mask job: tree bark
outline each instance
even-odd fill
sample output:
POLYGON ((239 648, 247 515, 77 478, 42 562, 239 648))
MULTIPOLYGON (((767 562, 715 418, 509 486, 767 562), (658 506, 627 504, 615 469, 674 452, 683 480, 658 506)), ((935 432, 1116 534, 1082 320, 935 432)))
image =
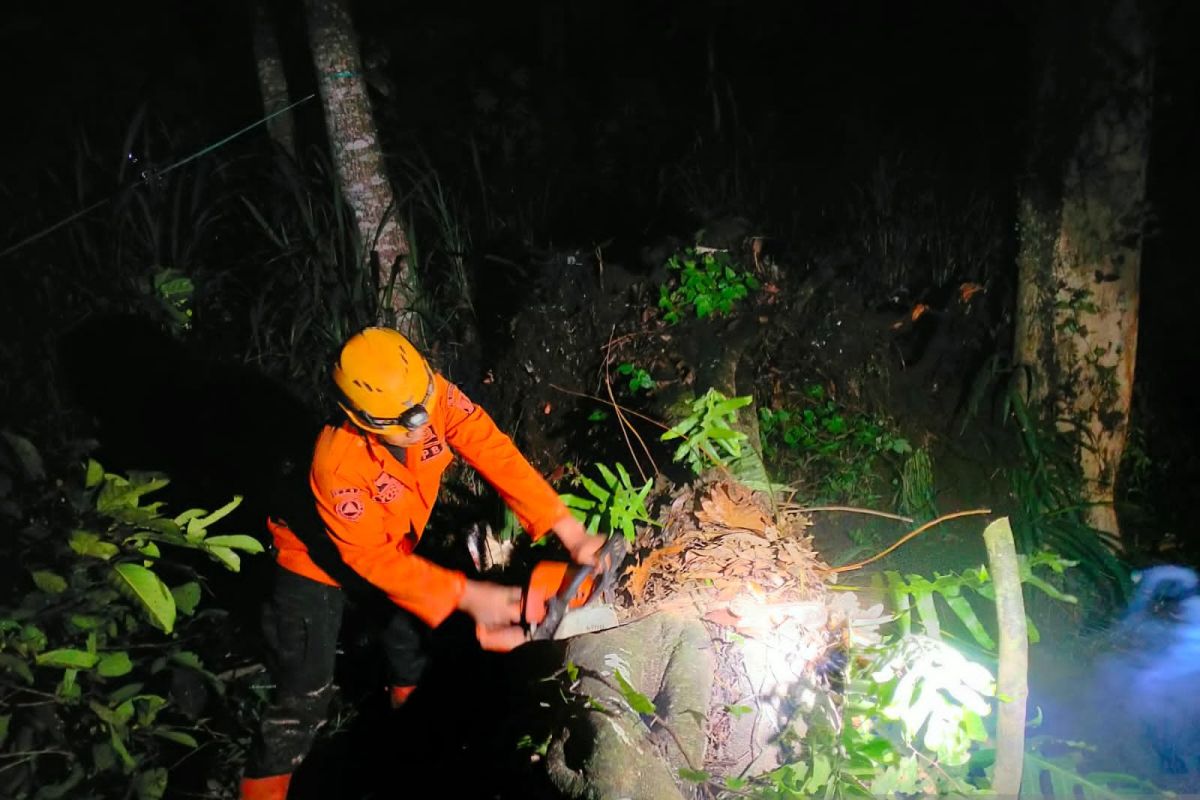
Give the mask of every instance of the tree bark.
POLYGON ((310 40, 335 168, 343 196, 354 211, 364 260, 376 262, 380 324, 392 325, 421 346, 423 339, 414 303, 418 291, 415 273, 408 259, 409 249, 386 170, 362 70, 361 59, 347 0, 305 0, 310 40))
POLYGON ((1013 359, 1032 371, 1031 405, 1083 434, 1079 457, 1091 525, 1120 539, 1113 499, 1117 472, 1127 439, 1136 353, 1142 237, 1150 130, 1151 54, 1144 10, 1136 0, 1108 0, 1104 3, 1052 4, 1040 29, 1045 38, 1035 110, 1030 172, 1019 197, 1018 301, 1013 359), (1087 41, 1088 47, 1065 46, 1066 41, 1087 41))
MULTIPOLYGON (((268 6, 268 0, 253 0, 253 47, 265 115, 275 114, 289 105, 289 89, 283 65, 283 61, 278 37, 268 6)), ((295 125, 293 113, 287 112, 271 118, 267 123, 267 129, 270 136, 289 156, 295 157, 295 125)))

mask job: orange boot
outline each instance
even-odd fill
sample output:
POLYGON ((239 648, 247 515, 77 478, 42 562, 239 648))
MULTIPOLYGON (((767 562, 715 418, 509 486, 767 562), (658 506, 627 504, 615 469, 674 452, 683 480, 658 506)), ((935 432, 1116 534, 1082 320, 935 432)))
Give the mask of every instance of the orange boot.
POLYGON ((410 685, 392 685, 389 690, 389 698, 392 709, 398 709, 406 703, 409 697, 416 688, 416 686, 410 685))
POLYGON ((243 778, 240 785, 239 800, 286 800, 292 775, 291 773, 261 778, 243 778))

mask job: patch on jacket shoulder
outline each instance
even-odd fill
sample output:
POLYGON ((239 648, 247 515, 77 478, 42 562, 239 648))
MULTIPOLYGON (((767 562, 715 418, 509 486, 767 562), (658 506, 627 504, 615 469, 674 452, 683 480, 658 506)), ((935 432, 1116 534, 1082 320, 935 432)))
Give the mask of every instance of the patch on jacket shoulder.
POLYGON ((427 430, 426 435, 422 444, 421 462, 426 461, 440 454, 446 448, 431 425, 427 430))
POLYGON ((475 406, 471 400, 453 383, 448 383, 447 400, 450 405, 460 410, 466 414, 474 412, 475 406))
POLYGON ((347 521, 354 522, 361 518, 365 512, 365 505, 361 496, 361 490, 353 487, 347 487, 332 490, 331 494, 333 499, 335 513, 347 521))
POLYGON ((374 479, 373 483, 376 491, 372 498, 375 502, 384 503, 392 503, 401 493, 402 485, 398 479, 384 471, 378 477, 374 479))

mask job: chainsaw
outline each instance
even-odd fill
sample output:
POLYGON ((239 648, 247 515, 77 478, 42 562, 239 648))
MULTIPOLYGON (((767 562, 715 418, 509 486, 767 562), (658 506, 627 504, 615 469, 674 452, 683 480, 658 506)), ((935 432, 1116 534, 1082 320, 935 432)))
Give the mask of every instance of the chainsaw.
POLYGON ((609 605, 619 569, 626 555, 626 541, 620 533, 611 535, 597 552, 593 565, 576 565, 563 562, 545 561, 535 566, 522 593, 522 624, 495 628, 477 626, 476 633, 483 649, 496 652, 506 652, 528 641, 544 641, 614 627, 617 623, 615 613, 609 605))

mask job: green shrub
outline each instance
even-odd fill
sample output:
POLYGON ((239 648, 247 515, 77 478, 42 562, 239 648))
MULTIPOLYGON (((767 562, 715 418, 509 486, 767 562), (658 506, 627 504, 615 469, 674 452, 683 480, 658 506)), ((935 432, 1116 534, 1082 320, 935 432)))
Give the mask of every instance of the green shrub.
POLYGON ((759 408, 759 426, 764 458, 769 462, 799 471, 818 501, 843 502, 869 502, 877 499, 878 467, 882 457, 904 455, 912 452, 912 446, 885 420, 862 413, 851 413, 828 396, 822 386, 814 384, 804 390, 801 408, 795 409, 759 408))
POLYGON ((686 315, 689 305, 696 317, 701 319, 730 312, 735 302, 748 296, 750 291, 758 289, 759 283, 751 272, 739 269, 725 252, 706 249, 689 248, 668 258, 666 266, 671 275, 668 282, 661 285, 658 306, 664 313, 664 320, 671 325, 678 322, 686 315))
POLYGON ((161 502, 144 502, 146 496, 166 486, 167 479, 151 474, 114 475, 89 460, 83 480, 41 481, 25 459, 24 477, 0 470, 0 513, 26 522, 3 543, 9 581, 0 603, 0 689, 6 698, 0 722, 0 796, 17 799, 36 798, 162 797, 168 782, 168 765, 209 737, 203 725, 172 706, 168 687, 174 670, 196 672, 218 695, 224 691, 223 682, 206 670, 200 656, 190 649, 208 613, 197 609, 203 592, 197 573, 180 558, 182 550, 196 550, 235 572, 240 566, 240 553, 258 553, 263 547, 249 535, 209 535, 209 528, 239 505, 240 497, 214 512, 191 508, 174 517, 164 515, 161 502))

